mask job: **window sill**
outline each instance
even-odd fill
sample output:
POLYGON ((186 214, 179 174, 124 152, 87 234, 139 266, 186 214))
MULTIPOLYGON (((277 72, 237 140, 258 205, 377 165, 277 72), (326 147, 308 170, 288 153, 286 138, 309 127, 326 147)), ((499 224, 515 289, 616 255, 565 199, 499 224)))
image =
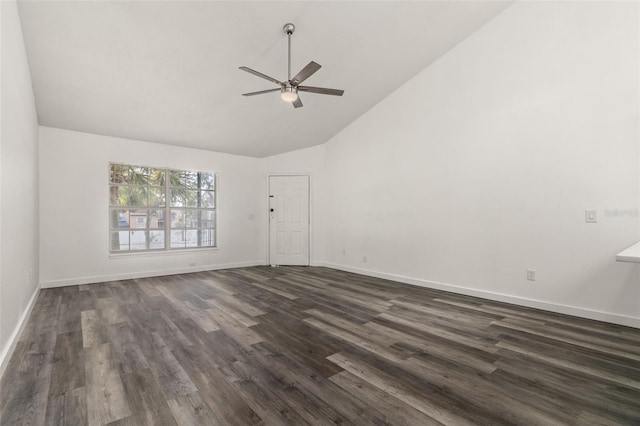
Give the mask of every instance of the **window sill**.
POLYGON ((211 247, 209 248, 181 249, 175 250, 149 251, 132 251, 120 253, 109 253, 109 259, 119 259, 142 256, 152 256, 150 257, 158 256, 162 257, 166 256, 183 255, 188 255, 196 253, 207 253, 219 251, 219 247, 211 247))
POLYGON ((620 262, 625 262, 640 263, 640 242, 639 242, 621 252, 616 255, 616 260, 620 262))

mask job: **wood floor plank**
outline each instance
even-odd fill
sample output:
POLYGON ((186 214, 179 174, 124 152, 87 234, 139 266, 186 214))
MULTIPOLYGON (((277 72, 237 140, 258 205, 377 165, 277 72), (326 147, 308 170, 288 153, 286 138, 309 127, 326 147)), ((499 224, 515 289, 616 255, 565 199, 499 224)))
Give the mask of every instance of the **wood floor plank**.
POLYGON ((404 353, 390 348, 377 342, 375 342, 363 337, 359 334, 350 332, 327 322, 313 318, 308 318, 303 321, 346 342, 348 342, 358 347, 376 354, 391 361, 396 362, 406 358, 404 353))
POLYGON ((31 315, 27 322, 19 341, 30 338, 37 334, 45 334, 56 333, 58 325, 58 319, 61 317, 60 312, 62 297, 61 292, 56 289, 45 289, 40 291, 31 315))
POLYGON ((445 327, 412 321, 393 314, 385 313, 376 316, 378 318, 402 325, 419 331, 423 333, 431 334, 439 337, 490 353, 494 353, 498 351, 495 345, 496 342, 491 339, 471 336, 449 330, 445 327))
POLYGON ((65 393, 62 394, 57 394, 49 395, 46 407, 45 424, 48 425, 65 425, 64 410, 64 405, 65 393))
POLYGON ((127 374, 144 370, 149 368, 149 365, 136 338, 127 323, 119 323, 111 325, 107 328, 109 336, 109 340, 116 354, 116 360, 120 374, 127 374))
POLYGON ((426 426, 433 425, 441 425, 444 424, 426 415, 412 406, 391 395, 365 380, 348 371, 344 371, 331 377, 330 380, 360 400, 365 401, 368 406, 373 407, 385 414, 384 421, 386 422, 392 419, 392 424, 406 426, 422 425, 426 426))
POLYGON ((312 295, 308 297, 304 296, 300 300, 308 300, 312 306, 312 309, 319 309, 329 313, 333 313, 353 322, 363 324, 371 320, 380 314, 379 310, 372 310, 364 308, 360 305, 353 305, 343 300, 334 300, 329 296, 324 296, 312 295))
POLYGON ((309 401, 309 405, 315 406, 318 410, 322 411, 325 417, 335 424, 343 424, 347 422, 358 424, 384 424, 385 416, 377 410, 369 406, 351 395, 341 394, 336 391, 334 384, 326 378, 317 374, 314 370, 308 368, 305 363, 276 347, 272 346, 267 342, 263 342, 256 345, 265 365, 277 365, 279 373, 284 376, 286 381, 297 390, 305 392, 304 397, 309 401))
POLYGON ((124 391, 117 364, 111 344, 106 343, 93 347, 84 349, 84 367, 86 378, 86 385, 87 417, 89 425, 104 425, 131 415, 124 391))
POLYGON ((48 402, 48 395, 44 392, 40 392, 27 396, 17 397, 11 399, 0 415, 0 424, 5 425, 40 425, 45 424, 45 419, 48 402))
POLYGON ((61 394, 69 390, 85 386, 84 356, 83 347, 83 336, 81 332, 74 332, 58 334, 57 336, 53 368, 49 393, 52 394, 61 394))
POLYGON ((32 334, 38 331, 36 327, 31 334, 22 338, 18 343, 5 372, 0 381, 0 424, 31 424, 44 424, 49 396, 57 336, 55 330, 40 334, 32 334))
POLYGON ((268 424, 281 424, 300 425, 309 424, 299 413, 295 411, 280 397, 273 392, 273 386, 278 384, 271 381, 265 376, 264 372, 260 372, 244 361, 237 360, 223 369, 229 376, 238 392, 254 411, 268 424))
POLYGON ((57 394, 49 395, 49 400, 47 406, 47 411, 45 421, 45 425, 76 425, 80 426, 88 424, 86 409, 86 387, 82 387, 73 389, 61 394, 57 394))
POLYGON ((174 426, 178 424, 175 420, 165 397, 156 378, 150 369, 130 373, 120 376, 123 384, 124 391, 130 411, 129 420, 138 425, 143 426, 152 426, 160 424, 170 426, 174 426), (141 388, 145 392, 140 392, 141 388))
POLYGON ((251 284, 252 286, 257 287, 270 292, 286 298, 290 300, 294 300, 298 298, 299 297, 287 291, 285 291, 275 286, 266 285, 264 284, 255 282, 251 284))
POLYGON ((538 410, 534 407, 529 407, 524 403, 513 397, 514 389, 507 390, 494 385, 490 374, 460 374, 457 369, 452 369, 443 374, 440 370, 438 364, 420 357, 413 357, 400 363, 401 367, 417 376, 425 378, 428 382, 435 385, 444 392, 455 395, 462 401, 460 405, 467 407, 474 406, 483 408, 499 416, 496 422, 502 424, 516 424, 525 422, 531 425, 547 426, 562 425, 564 422, 561 416, 551 416, 542 410, 538 410), (527 412, 527 419, 521 419, 522 412, 527 412), (475 392, 481 388, 483 392, 475 392))
POLYGON ((266 314, 266 312, 242 300, 235 296, 231 296, 224 293, 216 294, 216 297, 206 300, 213 303, 220 302, 227 306, 234 308, 238 311, 247 316, 253 317, 262 315, 266 314))
POLYGON ((190 318, 204 331, 207 332, 215 331, 220 329, 220 325, 205 311, 196 307, 187 301, 183 302, 179 301, 174 304, 181 313, 190 318))
MULTIPOLYGON (((73 300, 68 300, 68 303, 60 304, 59 315, 57 319, 58 333, 65 333, 77 331, 81 331, 81 310, 73 300)), ((80 292, 76 293, 80 295, 80 292)))
POLYGON ((629 363, 628 358, 597 349, 593 349, 567 342, 560 341, 535 334, 531 334, 518 330, 497 327, 494 329, 489 329, 488 332, 496 332, 501 342, 509 343, 530 349, 535 352, 545 354, 561 361, 568 361, 578 365, 583 365, 592 367, 603 372, 625 377, 636 380, 640 380, 640 365, 637 363, 629 363))
POLYGON ((104 321, 100 313, 95 310, 86 310, 81 312, 81 323, 83 347, 86 348, 104 343, 106 343, 108 339, 104 321))
POLYGON ((581 365, 577 363, 566 360, 557 359, 547 355, 534 352, 524 347, 505 342, 500 342, 496 345, 501 348, 510 350, 549 364, 576 371, 597 377, 625 386, 640 390, 640 381, 616 374, 611 373, 595 368, 589 366, 581 365))
POLYGON ((250 327, 259 323, 256 320, 237 309, 223 302, 212 299, 208 299, 208 305, 212 308, 207 310, 207 312, 220 311, 228 317, 232 318, 237 322, 245 326, 246 327, 250 327))
POLYGON ((189 346, 193 344, 175 324, 174 322, 165 312, 159 311, 149 326, 149 330, 157 332, 170 347, 173 348, 185 346, 189 346))
MULTIPOLYGON (((543 408, 551 415, 559 416, 566 419, 566 424, 570 424, 587 407, 594 412, 619 415, 627 419, 623 424, 634 424, 640 422, 640 413, 637 409, 636 401, 632 402, 633 396, 633 390, 630 394, 620 393, 620 388, 616 388, 604 382, 594 382, 588 377, 524 357, 520 354, 504 350, 500 352, 501 358, 496 364, 497 369, 492 375, 493 382, 506 390, 512 390, 510 394, 525 403, 530 404, 531 400, 538 401, 536 407, 543 408)), ((528 416, 528 410, 524 413, 528 416)))
POLYGON ((329 357, 330 360, 356 376, 382 391, 396 398, 419 411, 427 416, 431 419, 443 424, 456 425, 473 425, 474 423, 460 416, 453 411, 439 406, 428 398, 423 398, 416 395, 413 391, 406 389, 405 385, 395 380, 387 373, 358 360, 357 357, 344 353, 338 353, 329 357))
POLYGON ((212 309, 207 309, 206 311, 220 327, 223 330, 231 335, 236 339, 243 342, 249 346, 264 340, 264 338, 247 326, 239 322, 236 318, 229 315, 226 311, 222 311, 213 307, 212 309))
POLYGON ((197 391, 197 389, 164 341, 158 333, 153 332, 151 335, 151 351, 145 354, 151 369, 158 380, 159 384, 167 399, 174 399, 181 395, 187 395, 197 391))
POLYGON ((275 320, 268 323, 264 322, 255 327, 263 337, 277 347, 280 352, 287 352, 289 357, 299 360, 312 368, 315 374, 324 377, 328 377, 337 373, 342 370, 325 358, 333 353, 340 347, 339 339, 329 339, 330 336, 323 333, 321 334, 315 331, 292 334, 287 332, 286 323, 275 320))
POLYGON ((244 360, 243 364, 254 368, 250 371, 254 372, 253 378, 261 382, 268 383, 274 394, 309 424, 351 424, 350 419, 337 411, 334 407, 323 400, 318 393, 312 392, 313 386, 309 387, 312 383, 297 373, 296 369, 291 364, 286 368, 273 362, 273 356, 279 357, 280 352, 272 353, 263 346, 251 354, 251 358, 244 360))
POLYGON ((124 281, 114 282, 111 286, 110 284, 111 291, 115 299, 121 304, 135 304, 142 303, 146 297, 145 293, 136 285, 134 280, 126 280, 124 281))
POLYGON ((486 327, 491 324, 491 320, 489 319, 482 321, 477 315, 467 314, 445 307, 441 307, 436 304, 424 303, 419 304, 405 300, 399 299, 392 300, 393 305, 421 315, 440 320, 458 322, 463 324, 467 327, 472 327, 476 328, 481 327, 486 327))
MULTIPOLYGON (((238 391, 231 383, 231 379, 226 376, 208 353, 209 344, 205 343, 201 346, 186 347, 175 352, 176 357, 198 389, 198 394, 203 403, 207 405, 214 419, 213 424, 237 425, 241 426, 262 424, 262 420, 240 395, 238 391)), ((180 418, 189 415, 183 411, 188 407, 187 403, 191 404, 191 400, 180 397, 176 397, 170 405, 173 412, 178 408, 180 409, 180 418)), ((199 417, 196 412, 191 415, 199 417)), ((189 398, 189 394, 184 397, 189 398)))
POLYGON ((203 401, 198 392, 191 394, 177 397, 176 399, 169 400, 168 404, 178 425, 200 425, 205 426, 220 425, 224 424, 217 419, 211 410, 203 401))
POLYGON ((119 304, 116 298, 112 297, 108 297, 104 298, 99 298, 96 302, 96 309, 100 310, 101 317, 106 325, 111 325, 119 323, 126 322, 128 318, 124 309, 122 305, 119 304))
POLYGON ((494 362, 496 358, 474 348, 470 348, 456 343, 447 343, 441 339, 436 338, 422 339, 408 333, 384 325, 377 322, 369 322, 364 326, 394 341, 397 346, 406 348, 410 351, 413 350, 418 353, 427 353, 444 359, 448 359, 473 368, 483 372, 490 373, 495 370, 494 362))
POLYGON ((138 279, 133 281, 145 294, 147 296, 151 298, 158 297, 162 295, 158 290, 153 284, 154 280, 152 279, 138 279))
MULTIPOLYGON (((573 338, 569 335, 552 331, 543 331, 530 327, 511 323, 507 321, 492 321, 491 324, 501 327, 509 328, 540 336, 547 337, 547 338, 569 343, 587 348, 592 349, 630 359, 636 361, 640 361, 640 345, 619 344, 609 340, 609 341, 593 336, 585 336, 582 338, 573 338)), ((575 335, 573 332, 571 335, 575 335)))
MULTIPOLYGON (((203 275, 195 275, 199 277, 199 281, 207 287, 209 287, 215 291, 201 296, 205 299, 210 298, 215 296, 216 292, 222 292, 226 293, 230 295, 235 295, 238 290, 233 284, 227 281, 227 280, 216 275, 214 271, 200 273, 203 275)), ((197 288, 193 291, 197 291, 198 286, 197 288)))
POLYGON ((0 425, 232 425, 412 425, 640 425, 640 329, 625 327, 319 267, 261 266, 81 285, 41 290, 0 381, 0 425))

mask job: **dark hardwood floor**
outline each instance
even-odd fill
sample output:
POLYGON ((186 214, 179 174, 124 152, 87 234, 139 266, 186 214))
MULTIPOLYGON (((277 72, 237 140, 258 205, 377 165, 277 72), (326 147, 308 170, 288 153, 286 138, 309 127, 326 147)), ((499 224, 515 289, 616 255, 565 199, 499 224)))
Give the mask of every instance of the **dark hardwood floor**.
POLYGON ((257 267, 42 290, 0 384, 0 424, 61 425, 248 425, 313 424, 473 425, 640 424, 640 330, 592 321, 321 268, 309 267, 257 267))

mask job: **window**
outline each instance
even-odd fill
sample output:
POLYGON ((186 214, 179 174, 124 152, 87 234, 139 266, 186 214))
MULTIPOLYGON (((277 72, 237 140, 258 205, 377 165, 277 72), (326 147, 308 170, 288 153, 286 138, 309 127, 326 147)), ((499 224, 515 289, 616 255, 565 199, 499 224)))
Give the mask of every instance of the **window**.
POLYGON ((215 174, 206 172, 167 169, 117 164, 110 164, 109 192, 110 196, 110 252, 157 251, 191 248, 210 248, 216 246, 216 219, 215 174))

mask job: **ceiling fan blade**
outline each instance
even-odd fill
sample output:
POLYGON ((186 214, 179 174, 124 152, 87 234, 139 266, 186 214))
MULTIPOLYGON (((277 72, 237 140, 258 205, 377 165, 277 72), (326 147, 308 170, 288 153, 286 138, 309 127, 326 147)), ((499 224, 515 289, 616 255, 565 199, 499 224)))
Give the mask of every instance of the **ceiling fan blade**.
POLYGON ((291 82, 296 85, 301 83, 312 75, 321 68, 321 65, 313 61, 309 62, 302 70, 291 79, 291 82))
POLYGON ((345 90, 316 87, 306 86, 299 86, 296 88, 300 91, 303 91, 313 93, 321 94, 338 96, 342 96, 345 90))
POLYGON ((279 85, 281 86, 285 83, 283 83, 271 77, 249 68, 244 66, 240 66, 239 69, 247 72, 267 80, 279 85))
POLYGON ((302 104, 301 100, 299 96, 295 101, 292 102, 292 104, 294 107, 295 108, 299 108, 303 106, 303 102, 302 104))
POLYGON ((274 92, 279 91, 281 91, 280 87, 275 89, 271 89, 253 92, 247 93, 242 94, 242 96, 252 96, 257 95, 274 92))

